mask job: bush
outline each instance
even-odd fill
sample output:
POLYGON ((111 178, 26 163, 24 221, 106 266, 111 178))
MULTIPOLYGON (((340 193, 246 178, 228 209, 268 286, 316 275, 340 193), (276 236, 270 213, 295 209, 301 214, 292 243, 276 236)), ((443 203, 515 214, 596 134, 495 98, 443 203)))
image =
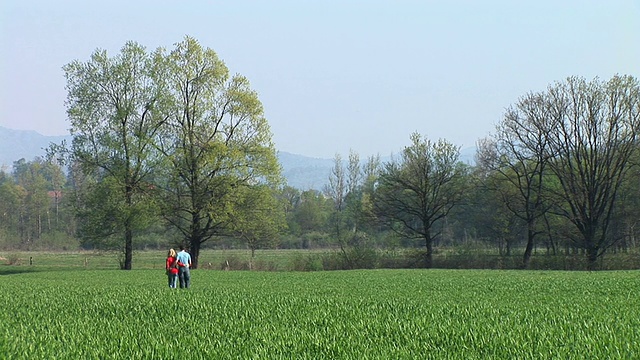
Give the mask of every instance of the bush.
POLYGON ((318 254, 297 254, 292 261, 292 270, 297 271, 320 271, 325 270, 323 264, 322 257, 318 254))
POLYGON ((416 266, 417 258, 415 255, 410 255, 416 251, 410 252, 404 251, 390 250, 385 251, 381 251, 378 255, 378 268, 396 269, 407 268, 412 268, 416 266))
POLYGON ((80 242, 76 239, 67 235, 63 232, 59 232, 55 232, 42 234, 40 239, 34 241, 33 245, 31 250, 50 251, 74 251, 80 249, 80 242))
POLYGON ((248 270, 250 269, 249 262, 241 259, 234 255, 231 255, 222 261, 220 265, 220 269, 223 270, 248 270))
POLYGON ((378 255, 375 249, 368 248, 360 246, 352 247, 340 253, 343 260, 343 269, 372 269, 378 267, 378 255))
POLYGON ((9 254, 7 258, 7 265, 21 265, 21 260, 18 255, 19 254, 11 253, 13 254, 9 254))
POLYGON ((279 271, 278 267, 276 263, 272 261, 262 260, 257 260, 252 262, 251 270, 262 271, 279 271))

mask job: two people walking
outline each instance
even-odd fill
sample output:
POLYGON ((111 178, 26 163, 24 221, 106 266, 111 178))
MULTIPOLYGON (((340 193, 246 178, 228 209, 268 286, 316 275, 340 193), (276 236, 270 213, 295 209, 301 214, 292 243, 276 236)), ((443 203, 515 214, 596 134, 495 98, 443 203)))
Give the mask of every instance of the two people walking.
POLYGON ((176 288, 178 280, 181 288, 190 288, 190 278, 191 256, 186 250, 185 246, 181 246, 181 251, 176 254, 175 249, 170 249, 166 261, 166 268, 168 279, 169 288, 176 288))

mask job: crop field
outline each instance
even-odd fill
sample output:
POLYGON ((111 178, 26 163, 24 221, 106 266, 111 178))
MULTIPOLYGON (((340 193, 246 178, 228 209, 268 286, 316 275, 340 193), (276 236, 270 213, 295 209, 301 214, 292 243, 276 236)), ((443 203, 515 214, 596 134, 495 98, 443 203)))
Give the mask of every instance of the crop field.
POLYGON ((189 359, 590 359, 640 359, 640 271, 598 272, 557 272, 466 270, 371 270, 320 272, 275 272, 192 270, 192 289, 168 289, 163 270, 148 269, 127 271, 109 270, 62 269, 30 272, 0 271, 2 311, 0 317, 3 329, 0 339, 0 358, 17 359, 172 359, 186 353, 189 359))

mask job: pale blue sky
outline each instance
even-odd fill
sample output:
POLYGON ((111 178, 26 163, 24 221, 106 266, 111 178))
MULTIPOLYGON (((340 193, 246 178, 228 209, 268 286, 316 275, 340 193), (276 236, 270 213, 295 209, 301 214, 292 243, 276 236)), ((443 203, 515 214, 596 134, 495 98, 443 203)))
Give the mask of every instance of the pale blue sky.
POLYGON ((409 144, 409 136, 414 130, 433 140, 443 138, 466 149, 491 132, 506 108, 527 92, 544 90, 548 84, 573 75, 607 79, 616 74, 640 75, 640 0, 430 1, 246 1, 171 1, 3 0, 0 6, 0 127, 35 130, 46 135, 66 135, 68 127, 64 103, 66 95, 62 66, 75 59, 86 61, 97 47, 115 54, 127 40, 137 41, 151 50, 159 46, 169 48, 189 34, 217 52, 233 73, 245 75, 259 94, 278 150, 315 157, 332 158, 337 152, 345 157, 351 148, 363 157, 379 153, 383 156, 396 153, 409 144))

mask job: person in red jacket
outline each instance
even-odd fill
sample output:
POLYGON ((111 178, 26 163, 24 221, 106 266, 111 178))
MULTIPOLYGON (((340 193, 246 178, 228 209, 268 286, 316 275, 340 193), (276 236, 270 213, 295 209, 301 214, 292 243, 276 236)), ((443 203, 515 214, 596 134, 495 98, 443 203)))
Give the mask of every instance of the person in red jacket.
POLYGON ((166 271, 168 278, 168 284, 170 288, 177 288, 178 269, 177 266, 177 255, 174 249, 170 249, 167 256, 166 263, 166 271))

